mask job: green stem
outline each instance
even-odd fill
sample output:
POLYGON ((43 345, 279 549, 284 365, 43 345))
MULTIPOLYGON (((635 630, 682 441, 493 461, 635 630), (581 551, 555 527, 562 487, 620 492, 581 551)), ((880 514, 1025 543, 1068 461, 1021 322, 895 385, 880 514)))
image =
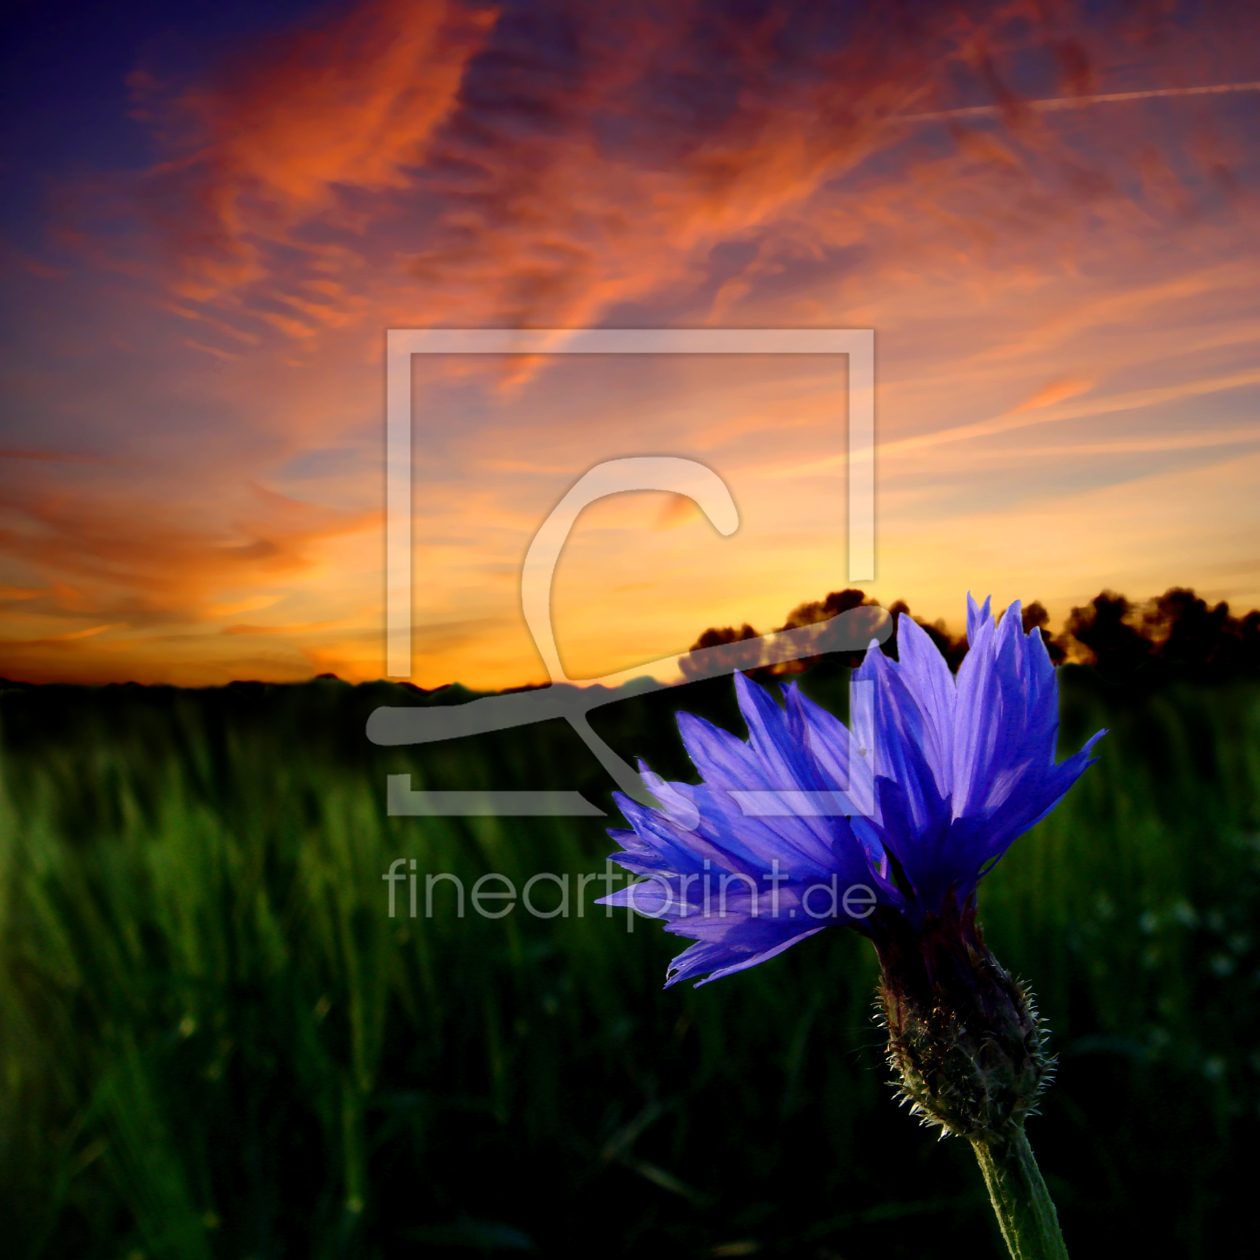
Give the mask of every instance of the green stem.
POLYGON ((1056 1211, 1021 1125, 1012 1125, 1003 1131, 978 1134, 971 1139, 1000 1228, 1013 1260, 1069 1260, 1058 1222, 1056 1211))

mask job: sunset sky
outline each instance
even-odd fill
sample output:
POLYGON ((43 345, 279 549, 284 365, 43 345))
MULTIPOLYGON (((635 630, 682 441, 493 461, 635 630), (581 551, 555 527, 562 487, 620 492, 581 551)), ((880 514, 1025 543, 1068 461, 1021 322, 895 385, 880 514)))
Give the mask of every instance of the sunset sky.
MULTIPOLYGON (((384 353, 387 328, 873 328, 877 344, 877 571, 868 593, 960 627, 967 593, 1043 601, 1056 623, 1105 586, 1142 598, 1181 583, 1242 609, 1260 605, 1260 39, 1253 3, 831 3, 362 0, 324 5, 234 0, 95 4, 25 0, 4 19, 0 245, 6 263, 0 384, 0 676, 29 680, 177 682, 384 676, 384 353)), ((685 500, 650 492, 609 498, 583 513, 555 577, 553 620, 568 674, 592 678, 682 651, 709 625, 778 626, 792 606, 847 586, 844 361, 819 357, 449 358, 416 362, 414 683, 501 687, 545 677, 520 611, 520 565, 533 534, 570 485, 593 464, 621 455, 679 455, 705 462, 731 487, 742 524, 725 538, 685 500)))

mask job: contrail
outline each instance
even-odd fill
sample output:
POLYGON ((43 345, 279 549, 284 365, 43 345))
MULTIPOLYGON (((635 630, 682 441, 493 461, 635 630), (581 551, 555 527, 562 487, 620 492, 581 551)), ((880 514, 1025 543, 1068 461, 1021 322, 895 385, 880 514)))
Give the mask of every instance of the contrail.
MULTIPOLYGON (((1045 112, 1080 108, 1096 104, 1141 100, 1155 98, 1224 94, 1260 91, 1260 80, 1240 83, 1180 88, 1151 89, 1138 91, 1019 101, 1012 106, 1016 109, 1028 109, 1045 112)), ((894 116, 898 122, 925 122, 971 117, 1000 116, 1010 107, 994 104, 945 111, 894 116)))

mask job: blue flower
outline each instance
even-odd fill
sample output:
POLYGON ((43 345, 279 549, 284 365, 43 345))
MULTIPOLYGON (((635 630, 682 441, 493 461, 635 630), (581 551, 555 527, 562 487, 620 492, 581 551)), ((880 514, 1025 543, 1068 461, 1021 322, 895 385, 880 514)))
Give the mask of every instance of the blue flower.
POLYGON ((755 965, 828 926, 847 925, 875 939, 890 920, 916 932, 928 917, 957 919, 972 903, 977 885, 1015 839, 1051 811, 1084 770, 1100 730, 1075 756, 1055 765, 1059 699, 1055 672, 1038 629, 1023 634, 1020 603, 1011 604, 999 625, 968 596, 968 651, 956 680, 927 634, 907 616, 898 619, 899 664, 872 646, 852 679, 849 728, 805 697, 793 683, 781 708, 763 688, 736 674, 737 698, 750 735, 747 743, 692 714, 677 715, 682 740, 703 781, 697 785, 667 783, 640 764, 645 783, 664 808, 647 808, 618 793, 617 803, 632 828, 608 833, 623 847, 612 860, 645 878, 601 900, 665 920, 665 930, 696 941, 671 964, 667 984, 709 973, 703 983, 755 965))

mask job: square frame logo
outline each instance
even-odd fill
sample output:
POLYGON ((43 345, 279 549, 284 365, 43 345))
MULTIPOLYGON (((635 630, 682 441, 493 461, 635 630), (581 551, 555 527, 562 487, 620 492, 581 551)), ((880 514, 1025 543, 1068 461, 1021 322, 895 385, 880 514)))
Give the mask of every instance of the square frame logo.
MULTIPOLYGON (((874 329, 389 329, 386 358, 386 674, 392 678, 410 678, 412 666, 413 536, 412 503, 412 356, 419 354, 464 355, 842 355, 847 357, 848 581, 868 581, 874 578, 874 329)), ((575 687, 560 665, 550 621, 551 578, 563 544, 582 507, 606 495, 636 489, 669 490, 692 497, 723 535, 733 533, 739 518, 725 483, 711 470, 690 459, 626 458, 609 460, 582 474, 536 533, 522 570, 522 611, 554 684, 541 690, 489 697, 454 708, 380 708, 369 719, 367 735, 374 743, 394 745, 430 742, 565 716, 623 790, 641 802, 687 815, 683 802, 657 801, 638 774, 596 735, 584 716, 595 704, 612 700, 606 689, 635 680, 638 692, 672 686, 645 676, 661 661, 575 687)), ((853 609, 825 623, 823 633, 809 626, 686 654, 685 681, 829 651, 860 649, 887 638, 892 624, 885 614, 873 621, 867 609, 853 609)), ((409 775, 390 775, 387 805, 390 815, 603 815, 577 792, 412 792, 409 775)), ((778 800, 801 793, 742 793, 776 800, 739 802, 748 813, 853 813, 853 802, 778 800)))

